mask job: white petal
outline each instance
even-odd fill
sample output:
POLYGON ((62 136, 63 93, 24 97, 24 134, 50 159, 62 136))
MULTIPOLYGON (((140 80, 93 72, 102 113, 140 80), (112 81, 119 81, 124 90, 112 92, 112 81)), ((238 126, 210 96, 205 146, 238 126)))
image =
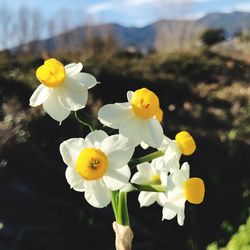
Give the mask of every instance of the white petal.
POLYGON ((150 180, 144 176, 139 172, 136 172, 133 176, 131 180, 131 183, 139 184, 140 185, 144 185, 148 184, 150 180))
POLYGON ((190 167, 188 163, 186 162, 185 162, 182 164, 181 171, 185 180, 189 179, 190 173, 190 167))
POLYGON ((128 138, 122 135, 118 134, 114 135, 112 135, 104 139, 102 143, 101 144, 101 149, 108 155, 113 152, 116 151, 124 151, 131 150, 131 146, 133 150, 131 139, 128 138))
POLYGON ((160 150, 166 151, 164 150, 171 148, 172 148, 173 151, 179 152, 181 153, 180 149, 178 145, 175 140, 171 140, 171 139, 165 136, 164 135, 163 141, 159 149, 160 150))
POLYGON ((163 156, 156 158, 152 160, 151 165, 154 170, 155 168, 155 171, 162 171, 162 169, 166 171, 164 172, 169 172, 166 170, 168 170, 163 156))
POLYGON ((97 148, 99 149, 101 144, 104 139, 108 137, 108 136, 104 131, 100 130, 96 130, 90 133, 86 136, 85 140, 88 146, 89 147, 93 148, 97 148))
POLYGON ((147 125, 144 132, 141 129, 142 135, 142 140, 147 144, 152 147, 157 148, 162 144, 163 138, 163 130, 161 125, 157 120, 156 118, 152 118, 152 119, 147 120, 147 125))
POLYGON ((162 215, 162 219, 165 219, 170 220, 174 218, 177 214, 179 207, 178 207, 171 203, 167 203, 163 208, 162 215))
POLYGON ((130 169, 127 165, 123 167, 118 169, 109 169, 103 178, 103 180, 106 185, 109 189, 113 191, 115 190, 119 190, 127 184, 131 174, 130 169))
POLYGON ((184 176, 183 175, 182 171, 180 170, 176 170, 173 175, 173 182, 174 182, 176 186, 181 187, 185 181, 186 180, 184 176))
POLYGON ((141 141, 140 146, 145 150, 149 148, 149 145, 144 142, 142 142, 141 141))
POLYGON ((140 193, 138 197, 139 202, 141 207, 145 206, 149 206, 153 204, 157 199, 157 192, 147 192, 144 191, 140 192, 140 193))
POLYGON ((182 226, 183 226, 185 217, 185 210, 184 212, 185 208, 184 206, 182 207, 180 207, 177 214, 177 220, 179 225, 182 226))
POLYGON ((164 150, 165 147, 165 153, 164 155, 165 161, 169 168, 171 173, 172 173, 176 172, 174 171, 180 168, 180 166, 179 161, 181 156, 181 152, 179 147, 176 142, 176 141, 170 139, 165 136, 164 137, 163 142, 161 146, 161 150, 164 150))
POLYGON ((121 135, 113 135, 103 140, 101 144, 100 148, 108 157, 109 164, 109 168, 119 168, 125 165, 129 162, 134 152, 134 148, 133 143, 130 139, 121 135))
POLYGON ((174 151, 176 154, 181 155, 182 154, 181 149, 178 143, 176 142, 178 141, 172 140, 172 142, 170 146, 173 152, 174 151))
POLYGON ((130 118, 132 114, 131 109, 129 103, 118 103, 114 104, 109 104, 105 105, 99 110, 98 114, 98 118, 103 124, 112 128, 119 129, 121 123, 125 120, 126 120, 130 118))
POLYGON ((84 187, 84 180, 81 176, 76 173, 75 169, 71 167, 67 167, 65 174, 68 184, 69 182, 70 187, 74 189, 76 191, 80 192, 84 192, 85 188, 84 187))
POLYGON ((148 184, 151 180, 153 175, 150 164, 147 162, 137 165, 138 172, 136 172, 133 176, 131 180, 131 182, 136 184, 143 185, 148 184))
POLYGON ((29 101, 30 106, 35 107, 40 105, 46 101, 51 93, 51 89, 47 87, 42 84, 40 84, 33 93, 29 101))
POLYGON ((71 76, 71 78, 85 85, 86 88, 89 89, 95 86, 98 82, 97 82, 95 77, 90 74, 86 73, 78 73, 73 76, 71 76))
POLYGON ((77 158, 78 158, 80 153, 82 150, 83 149, 87 147, 87 145, 83 138, 73 138, 68 140, 67 140, 60 144, 60 152, 62 156, 64 162, 69 166, 73 168, 75 168, 77 158))
POLYGON ((167 193, 168 193, 174 190, 176 187, 175 183, 173 181, 173 174, 171 174, 168 176, 167 183, 167 193))
POLYGON ((157 202, 160 206, 164 206, 165 205, 167 201, 167 197, 165 193, 163 193, 159 192, 157 198, 157 202))
POLYGON ((160 176, 161 182, 161 184, 167 186, 168 182, 168 172, 161 172, 160 176))
POLYGON ((178 154, 172 154, 172 153, 171 149, 169 154, 169 149, 167 149, 164 155, 164 160, 166 164, 166 166, 170 171, 170 173, 175 173, 178 169, 179 171, 180 166, 179 162, 181 154, 180 156, 180 154, 176 155, 178 154))
POLYGON ((134 142, 134 146, 136 146, 140 144, 144 139, 143 137, 146 129, 144 128, 147 126, 147 122, 146 120, 137 118, 131 111, 131 117, 130 115, 129 119, 123 121, 120 125, 119 133, 133 140, 134 142))
POLYGON ((127 98, 130 104, 133 94, 135 93, 132 91, 128 91, 127 94, 127 98))
POLYGON ((153 173, 152 171, 151 164, 149 162, 145 162, 137 165, 137 169, 141 174, 147 178, 151 178, 153 173))
POLYGON ((105 207, 110 203, 111 199, 111 193, 103 182, 101 178, 100 180, 92 181, 85 181, 85 198, 89 204, 97 208, 101 208, 105 207))
POLYGON ((179 157, 180 159, 181 153, 179 146, 174 142, 173 144, 168 146, 165 151, 165 153, 166 157, 170 158, 175 157, 179 157))
POLYGON ((169 202, 177 206, 181 206, 186 201, 184 196, 183 192, 179 191, 181 190, 175 189, 172 191, 168 192, 168 187, 166 188, 167 192, 167 197, 169 202))
POLYGON ((164 151, 171 145, 169 144, 173 141, 171 139, 164 135, 163 140, 161 146, 157 149, 164 151))
POLYGON ((57 88, 55 90, 59 98, 59 100, 62 105, 65 109, 75 111, 84 108, 86 104, 88 96, 88 92, 86 87, 80 83, 67 79, 64 84, 57 88))
POLYGON ((147 175, 145 175, 140 172, 136 172, 133 176, 131 180, 131 183, 133 183, 141 185, 147 185, 151 180, 152 175, 150 175, 150 173, 147 175))
POLYGON ((81 63, 80 62, 78 63, 72 63, 65 66, 65 70, 67 75, 72 76, 78 73, 82 70, 83 67, 81 63))
POLYGON ((58 99, 58 97, 55 93, 54 90, 50 95, 48 99, 43 103, 43 107, 46 112, 54 119, 61 123, 61 122, 69 116, 70 112, 70 110, 65 109, 61 104, 58 99))

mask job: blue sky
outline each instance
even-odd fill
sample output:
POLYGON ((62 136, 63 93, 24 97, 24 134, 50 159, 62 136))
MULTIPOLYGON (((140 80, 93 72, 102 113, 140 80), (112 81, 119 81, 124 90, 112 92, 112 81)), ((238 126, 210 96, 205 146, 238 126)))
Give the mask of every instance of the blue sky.
MULTIPOLYGON (((8 2, 8 7, 14 10, 23 5, 31 9, 39 9, 46 19, 60 16, 61 11, 66 10, 70 19, 72 24, 76 25, 81 24, 85 21, 100 23, 101 22, 116 22, 128 26, 143 26, 162 18, 177 18, 196 19, 203 16, 208 13, 213 12, 229 12, 237 10, 240 11, 250 11, 250 0, 104 0, 26 0, 12 0, 8 2)), ((0 4, 6 3, 6 0, 0 0, 0 4)))

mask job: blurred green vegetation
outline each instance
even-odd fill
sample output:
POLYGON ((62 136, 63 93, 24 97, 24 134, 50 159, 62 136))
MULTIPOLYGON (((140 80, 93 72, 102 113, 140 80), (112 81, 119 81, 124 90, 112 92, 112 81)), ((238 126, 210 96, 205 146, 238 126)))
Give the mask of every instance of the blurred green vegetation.
POLYGON ((227 247, 219 248, 217 243, 213 243, 209 246, 208 246, 207 250, 220 250, 218 249, 225 250, 249 250, 250 248, 250 216, 245 224, 240 226, 238 230, 232 237, 226 246, 227 247))
POLYGON ((225 31, 222 29, 206 29, 201 35, 201 39, 204 45, 209 46, 211 46, 221 42, 225 40, 225 31))
MULTIPOLYGON (((189 52, 177 52, 169 54, 150 54, 145 56, 139 53, 119 51, 109 57, 98 54, 91 58, 82 53, 52 55, 64 63, 81 61, 84 66, 84 71, 93 74, 101 83, 90 91, 88 106, 83 112, 87 112, 95 119, 98 109, 102 104, 126 101, 126 91, 145 87, 153 90, 159 97, 164 114, 163 127, 166 135, 172 138, 181 130, 188 130, 194 135, 198 146, 196 153, 190 157, 183 157, 182 161, 188 161, 191 166, 191 175, 204 178, 206 186, 206 195, 205 202, 199 206, 186 204, 186 218, 184 227, 179 227, 175 219, 168 221, 161 221, 161 208, 156 205, 146 208, 139 208, 136 193, 129 195, 129 207, 132 225, 135 236, 133 249, 138 250, 166 249, 173 250, 203 250, 214 241, 218 247, 224 247, 240 225, 244 223, 249 216, 250 198, 250 183, 249 176, 250 156, 249 152, 250 136, 250 65, 243 61, 220 55, 206 50, 189 52)), ((64 176, 65 167, 59 155, 58 146, 62 141, 71 137, 85 136, 88 132, 87 128, 82 128, 75 120, 73 115, 60 126, 43 112, 42 108, 30 108, 28 102, 33 90, 39 84, 35 77, 35 69, 43 63, 43 58, 27 55, 15 57, 7 53, 0 53, 0 104, 1 108, 0 119, 0 188, 1 192, 0 221, 3 225, 0 235, 0 248, 6 250, 38 250, 57 249, 64 250, 87 249, 114 249, 114 237, 111 225, 113 217, 111 208, 95 209, 86 203, 82 194, 70 190, 64 176)), ((138 156, 143 153, 138 150, 138 156)))

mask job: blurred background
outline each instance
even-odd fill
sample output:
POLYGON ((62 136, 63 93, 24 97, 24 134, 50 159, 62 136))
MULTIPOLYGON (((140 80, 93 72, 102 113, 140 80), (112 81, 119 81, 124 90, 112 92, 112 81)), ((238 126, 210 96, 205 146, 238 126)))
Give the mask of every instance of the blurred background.
POLYGON ((164 114, 163 126, 166 135, 172 138, 181 130, 189 130, 196 140, 198 149, 193 156, 181 158, 182 162, 187 160, 191 166, 191 176, 198 176, 204 179, 206 184, 206 195, 204 203, 198 206, 187 204, 185 225, 179 227, 175 219, 168 221, 161 221, 161 208, 156 205, 146 208, 139 208, 137 193, 131 193, 128 200, 132 226, 135 236, 132 249, 139 250, 167 249, 172 250, 219 250, 250 250, 250 180, 249 176, 250 156, 250 0, 111 0, 107 1, 97 0, 44 0, 0 1, 0 223, 0 250, 47 250, 114 249, 114 235, 111 224, 114 219, 111 207, 100 209, 93 208, 84 199, 83 194, 70 190, 64 176, 65 168, 58 150, 60 142, 71 137, 85 136, 89 131, 78 124, 73 115, 64 121, 60 126, 45 113, 41 107, 29 108, 29 98, 39 83, 35 76, 35 70, 46 59, 54 57, 66 64, 72 62, 83 62, 84 71, 94 75, 102 83, 91 90, 87 108, 82 112, 87 112, 97 125, 96 114, 103 104, 126 101, 126 91, 146 87, 158 94, 164 114))

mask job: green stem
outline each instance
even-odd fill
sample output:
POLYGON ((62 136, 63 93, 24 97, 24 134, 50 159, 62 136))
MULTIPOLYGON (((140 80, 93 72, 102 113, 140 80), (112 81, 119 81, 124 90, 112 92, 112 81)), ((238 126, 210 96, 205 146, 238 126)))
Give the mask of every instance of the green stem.
POLYGON ((77 120, 78 121, 82 124, 86 126, 90 129, 91 132, 95 130, 96 129, 92 126, 91 125, 91 124, 85 122, 78 117, 77 112, 76 110, 75 113, 75 117, 77 120))
POLYGON ((118 198, 118 202, 117 215, 117 223, 121 225, 123 225, 123 192, 119 192, 118 198))
POLYGON ((142 185, 134 184, 132 185, 136 187, 138 191, 156 192, 166 192, 166 186, 160 185, 142 185))
POLYGON ((130 221, 129 216, 127 202, 127 192, 124 192, 123 195, 123 204, 124 220, 124 224, 129 226, 130 225, 130 221))
POLYGON ((117 204, 118 206, 117 202, 118 202, 117 198, 118 194, 118 191, 111 191, 111 201, 113 210, 115 217, 116 222, 118 219, 118 211, 117 211, 118 209, 117 204))
POLYGON ((122 192, 120 191, 118 196, 118 200, 117 217, 117 223, 125 226, 130 224, 128 209, 127 204, 127 192, 122 192))
POLYGON ((150 154, 143 156, 139 158, 132 159, 128 164, 131 165, 136 165, 141 163, 150 161, 156 158, 160 157, 164 155, 164 152, 162 151, 158 151, 154 152, 150 154))

